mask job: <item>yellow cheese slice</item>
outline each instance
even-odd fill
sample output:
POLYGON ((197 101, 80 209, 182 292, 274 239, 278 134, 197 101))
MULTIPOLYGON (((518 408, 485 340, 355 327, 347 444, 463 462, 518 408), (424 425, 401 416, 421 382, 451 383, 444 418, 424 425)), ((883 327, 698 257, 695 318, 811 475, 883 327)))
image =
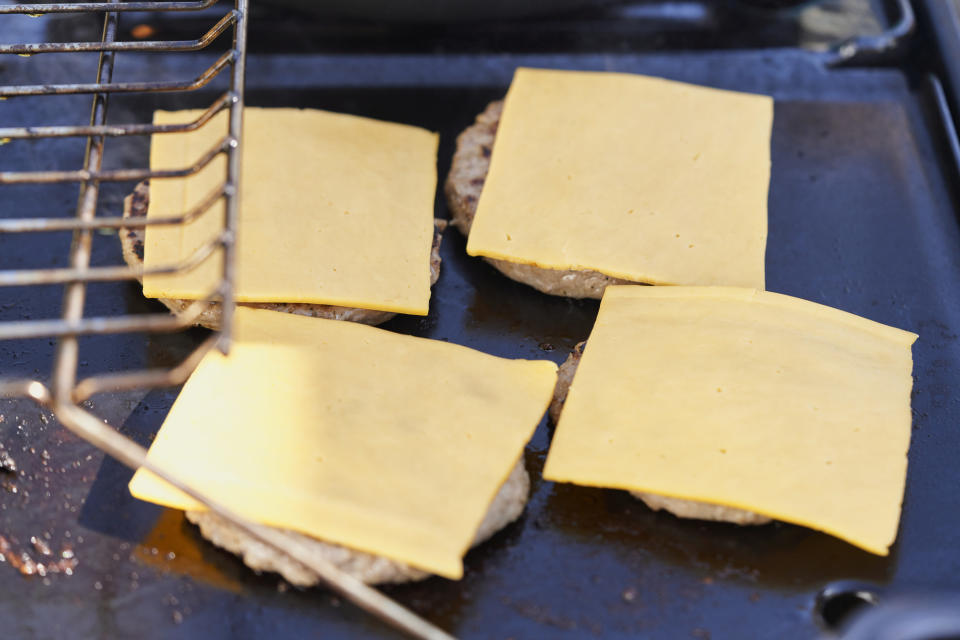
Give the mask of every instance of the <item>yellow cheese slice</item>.
POLYGON ((731 506, 830 533, 868 551, 884 556, 895 539, 904 489, 911 426, 912 344, 918 336, 808 301, 750 289, 624 286, 607 288, 596 323, 575 376, 547 460, 544 475, 549 480, 638 491, 731 506))
MULTIPOLYGON (((556 379, 556 366, 551 362, 501 359, 456 345, 397 334, 356 324, 241 308, 236 313, 236 343, 228 358, 216 353, 207 355, 181 392, 150 449, 149 458, 250 520, 288 529, 400 561, 455 580, 462 576, 462 559, 493 498, 516 463, 549 402, 556 379)), ((201 506, 148 472, 139 471, 129 485, 134 497, 181 509, 197 509, 201 506)))
POLYGON ((769 97, 705 88, 661 79, 627 74, 521 69, 517 71, 506 98, 488 174, 469 237, 467 253, 554 269, 594 270, 615 277, 656 284, 729 285, 763 288, 773 100, 769 97))
MULTIPOLYGON (((423 315, 428 314, 438 135, 419 128, 317 110, 245 108, 245 116, 236 291, 239 302, 322 303, 423 315)), ((184 226, 148 228, 145 245, 145 266, 149 269, 183 262, 222 228, 224 212, 222 202, 201 218, 184 226)), ((222 155, 199 174, 183 180, 152 180, 149 217, 176 216, 199 204, 224 183, 226 158, 222 155)), ((202 128, 190 133, 153 136, 150 165, 154 169, 179 169, 191 166, 218 144, 228 130, 226 111, 202 128)), ((144 296, 203 299, 217 285, 222 261, 218 254, 187 274, 144 277, 144 296)), ((157 112, 153 120, 158 124, 191 122, 201 115, 199 111, 157 112)))

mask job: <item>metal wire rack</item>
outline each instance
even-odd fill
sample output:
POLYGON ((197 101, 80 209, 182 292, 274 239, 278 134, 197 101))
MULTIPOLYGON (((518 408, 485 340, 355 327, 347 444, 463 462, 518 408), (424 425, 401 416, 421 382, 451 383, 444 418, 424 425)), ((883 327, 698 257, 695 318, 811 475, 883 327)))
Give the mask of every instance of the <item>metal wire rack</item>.
POLYGON ((0 185, 76 183, 80 193, 74 217, 0 218, 0 234, 73 232, 68 268, 0 270, 0 287, 64 285, 61 318, 0 322, 0 340, 54 338, 57 342, 49 383, 36 379, 0 380, 0 397, 27 397, 51 409, 62 425, 128 466, 148 469, 256 538, 307 567, 352 602, 390 624, 418 638, 447 638, 451 637, 373 589, 310 554, 300 542, 278 530, 248 522, 148 460, 144 448, 122 435, 80 404, 98 393, 177 385, 185 381, 209 350, 229 351, 234 300, 235 234, 238 218, 248 8, 249 0, 234 0, 231 7, 200 39, 183 41, 117 41, 118 24, 123 13, 199 11, 213 7, 222 0, 107 1, 54 4, 0 4, 0 23, 6 15, 103 14, 101 41, 0 44, 0 54, 99 53, 94 83, 0 86, 0 100, 27 96, 92 95, 92 109, 89 124, 65 126, 0 127, 0 142, 54 138, 87 138, 83 166, 80 170, 0 172, 0 185), (80 336, 142 332, 172 332, 192 326, 196 318, 211 304, 222 304, 222 326, 181 363, 173 368, 102 374, 77 380, 80 336), (89 284, 133 280, 148 274, 184 272, 218 256, 221 262, 220 280, 207 296, 190 304, 182 313, 87 317, 83 314, 89 284), (225 205, 224 222, 219 232, 185 261, 148 270, 125 266, 92 266, 90 258, 94 232, 186 223, 207 213, 220 201, 225 205), (101 183, 183 178, 197 173, 221 155, 227 158, 223 183, 199 206, 174 217, 126 218, 97 215, 101 183), (174 169, 126 168, 104 170, 105 143, 108 138, 159 135, 190 131, 204 127, 221 111, 229 111, 229 131, 221 141, 189 167, 174 169), (106 124, 110 95, 158 92, 191 92, 206 86, 222 73, 230 73, 230 88, 191 123, 180 125, 106 124), (113 82, 114 62, 119 52, 186 52, 202 50, 228 32, 232 32, 233 45, 197 77, 173 81, 113 82))

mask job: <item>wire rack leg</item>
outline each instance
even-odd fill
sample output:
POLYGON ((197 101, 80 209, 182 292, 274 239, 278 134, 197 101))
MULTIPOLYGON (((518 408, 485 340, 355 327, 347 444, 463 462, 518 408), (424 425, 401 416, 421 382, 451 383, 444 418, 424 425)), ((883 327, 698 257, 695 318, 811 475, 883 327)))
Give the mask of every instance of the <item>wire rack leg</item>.
MULTIPOLYGON (((0 396, 27 396, 52 409, 62 425, 127 466, 146 469, 219 514, 241 530, 314 572, 322 581, 357 606, 411 636, 433 640, 450 640, 451 636, 384 595, 310 552, 302 542, 276 529, 250 522, 191 487, 176 475, 148 461, 146 450, 76 404, 80 399, 105 390, 154 385, 164 386, 184 380, 206 351, 215 345, 226 354, 229 348, 235 300, 233 290, 236 257, 234 233, 238 223, 246 41, 249 0, 234 0, 234 47, 194 83, 142 83, 112 84, 116 51, 134 48, 115 41, 120 13, 137 8, 152 10, 191 10, 213 5, 219 0, 197 0, 193 2, 109 2, 37 5, 37 13, 105 11, 101 44, 86 49, 100 52, 95 85, 0 87, 0 95, 40 95, 92 93, 93 100, 89 126, 12 131, 16 138, 71 136, 87 137, 83 171, 47 174, 0 174, 0 183, 80 182, 79 195, 73 222, 44 220, 8 221, 0 231, 43 231, 54 227, 73 230, 68 273, 27 274, 31 278, 66 283, 60 323, 44 321, 1 327, 3 338, 58 336, 50 389, 35 380, 0 381, 0 396), (101 226, 124 227, 124 222, 96 220, 101 181, 148 177, 152 172, 102 172, 105 142, 109 136, 154 133, 155 125, 110 128, 106 124, 110 93, 158 90, 190 90, 203 86, 226 66, 232 64, 231 89, 223 106, 230 109, 229 134, 225 145, 209 152, 206 162, 222 152, 228 155, 227 177, 222 195, 226 198, 225 229, 218 241, 223 251, 223 278, 218 291, 223 305, 220 337, 214 336, 181 366, 169 371, 151 371, 89 379, 78 385, 79 336, 89 333, 106 334, 137 328, 160 330, 177 329, 193 321, 189 318, 127 318, 90 320, 83 317, 88 283, 128 277, 127 271, 90 270, 93 231, 101 226)), ((0 5, 0 14, 29 12, 33 6, 0 5)), ((166 177, 189 175, 204 165, 181 171, 166 172, 166 177)), ((57 50, 70 44, 44 46, 45 51, 57 50)), ((30 284, 16 279, 6 284, 30 284)), ((16 44, 5 53, 23 49, 16 44)))
MULTIPOLYGON (((73 387, 76 380, 76 370, 79 352, 79 344, 76 336, 64 336, 59 340, 54 362, 52 386, 55 398, 60 402, 70 402, 73 387)), ((86 282, 81 281, 68 284, 65 289, 62 317, 67 322, 78 322, 83 316, 86 293, 86 282)), ((95 217, 99 194, 99 183, 95 178, 81 184, 76 217, 87 222, 95 217)), ((89 230, 81 230, 74 233, 70 254, 70 264, 73 269, 85 269, 90 265, 92 234, 89 230)), ((87 137, 84 167, 86 171, 99 172, 102 166, 105 137, 87 137)), ((115 53, 110 50, 100 53, 97 74, 97 83, 109 83, 112 79, 115 57, 115 53)), ((108 98, 106 93, 94 94, 91 121, 92 126, 103 125, 106 121, 108 98)), ((109 12, 105 14, 102 41, 106 43, 115 41, 118 22, 118 13, 109 12)), ((111 0, 113 4, 120 0, 111 0)))

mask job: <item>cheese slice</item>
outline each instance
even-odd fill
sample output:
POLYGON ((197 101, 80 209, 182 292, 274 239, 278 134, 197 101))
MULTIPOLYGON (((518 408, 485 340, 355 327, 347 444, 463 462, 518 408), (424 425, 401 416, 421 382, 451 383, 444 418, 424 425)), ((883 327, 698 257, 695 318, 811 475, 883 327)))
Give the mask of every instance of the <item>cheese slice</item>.
MULTIPOLYGON (((557 374, 553 362, 503 359, 444 342, 411 337, 352 323, 303 317, 271 311, 238 308, 236 315, 236 342, 229 356, 209 353, 182 390, 149 451, 149 458, 248 519, 391 558, 452 579, 462 576, 462 558, 496 493, 512 470, 550 401, 557 374)), ((129 485, 134 497, 181 509, 201 509, 200 505, 146 471, 139 471, 129 485)))
POLYGON ((467 253, 552 269, 594 270, 615 277, 654 284, 729 285, 763 288, 773 100, 769 97, 705 88, 661 79, 627 74, 523 69, 518 69, 506 98, 489 169, 467 244, 467 253))
POLYGON ((548 480, 645 492, 736 507, 826 532, 876 554, 886 555, 896 536, 904 488, 911 428, 912 344, 918 336, 805 300, 750 289, 622 286, 607 288, 594 328, 577 371, 546 462, 544 476, 548 480))
MULTIPOLYGON (((438 135, 419 128, 317 110, 246 108, 235 292, 240 302, 322 303, 423 315, 428 314, 438 135)), ((146 269, 182 263, 223 228, 224 208, 222 202, 198 219, 184 226, 148 227, 145 245, 146 269)), ((224 184, 226 160, 222 154, 197 175, 184 179, 152 180, 149 217, 177 216, 202 202, 224 184)), ((228 130, 226 111, 205 126, 190 133, 153 136, 151 152, 151 169, 179 169, 191 166, 218 145, 228 130)), ((183 274, 144 277, 144 296, 201 299, 215 289, 223 262, 218 252, 199 267, 183 274)), ((201 111, 157 112, 153 118, 156 125, 195 121, 201 111)))

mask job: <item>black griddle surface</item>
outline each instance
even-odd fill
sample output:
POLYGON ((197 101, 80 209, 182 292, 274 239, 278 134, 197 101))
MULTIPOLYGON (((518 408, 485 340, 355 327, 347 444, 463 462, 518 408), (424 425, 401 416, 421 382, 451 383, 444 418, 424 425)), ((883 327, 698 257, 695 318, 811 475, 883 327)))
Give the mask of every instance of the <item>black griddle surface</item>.
MULTIPOLYGON (((638 55, 486 55, 451 57, 251 56, 250 105, 318 107, 424 126, 441 133, 440 176, 446 175, 456 134, 492 99, 501 97, 517 64, 640 72, 732 89, 769 93, 776 97, 767 271, 769 290, 810 299, 921 334, 914 350, 913 440, 900 536, 889 558, 873 556, 823 534, 779 523, 754 529, 682 520, 651 511, 622 492, 555 485, 539 478, 552 430, 541 423, 526 455, 534 484, 525 516, 466 557, 466 576, 460 583, 438 579, 385 591, 457 636, 468 638, 616 637, 673 638, 810 638, 819 633, 812 612, 815 593, 829 581, 852 578, 906 591, 917 588, 960 589, 958 431, 957 383, 960 378, 960 227, 933 120, 928 119, 925 100, 896 69, 824 71, 813 55, 783 51, 638 55)), ((293 591, 274 575, 254 575, 232 556, 205 543, 180 513, 137 502, 125 491, 130 472, 76 440, 29 402, 0 401, 0 442, 19 463, 18 494, 0 491, 0 533, 32 553, 28 538, 49 533, 54 551, 72 543, 80 562, 74 576, 24 577, 0 563, 0 634, 8 638, 126 637, 132 638, 395 637, 394 633, 323 590, 293 591)), ((463 238, 450 228, 443 243, 443 265, 429 317, 395 319, 385 328, 466 345, 501 356, 563 359, 570 348, 589 334, 598 304, 543 296, 465 255, 463 238)), ((84 340, 82 356, 84 372, 174 363, 206 334, 198 330, 172 336, 84 340)), ((94 398, 93 410, 143 443, 149 443, 176 395, 173 389, 94 398)), ((17 143, 0 148, 0 169, 78 166, 82 149, 17 143)), ((0 320, 57 315, 60 291, 0 289, 0 320)), ((0 375, 45 375, 53 347, 46 341, 0 344, 0 375)), ((72 205, 73 191, 5 190, 0 215, 37 216, 72 205)), ((0 259, 5 268, 58 263, 63 246, 24 237, 0 237, 0 259)), ((131 285, 95 286, 87 311, 111 312, 158 310, 131 285)), ((59 104, 0 102, 0 119, 47 124, 69 120, 68 99, 59 104)), ((81 61, 53 61, 2 61, 0 83, 86 70, 81 61)), ((119 76, 140 68, 157 78, 186 73, 199 58, 120 57, 119 76)), ((146 143, 111 143, 107 155, 114 164, 146 162, 146 143)), ((112 103, 112 121, 142 118, 155 103, 120 98, 112 103)), ((104 264, 120 260, 115 236, 97 238, 96 259, 104 264)), ((105 192, 105 211, 117 206, 128 184, 105 192)), ((159 107, 197 106, 168 95, 159 107)), ((438 197, 438 215, 448 215, 438 197)))

